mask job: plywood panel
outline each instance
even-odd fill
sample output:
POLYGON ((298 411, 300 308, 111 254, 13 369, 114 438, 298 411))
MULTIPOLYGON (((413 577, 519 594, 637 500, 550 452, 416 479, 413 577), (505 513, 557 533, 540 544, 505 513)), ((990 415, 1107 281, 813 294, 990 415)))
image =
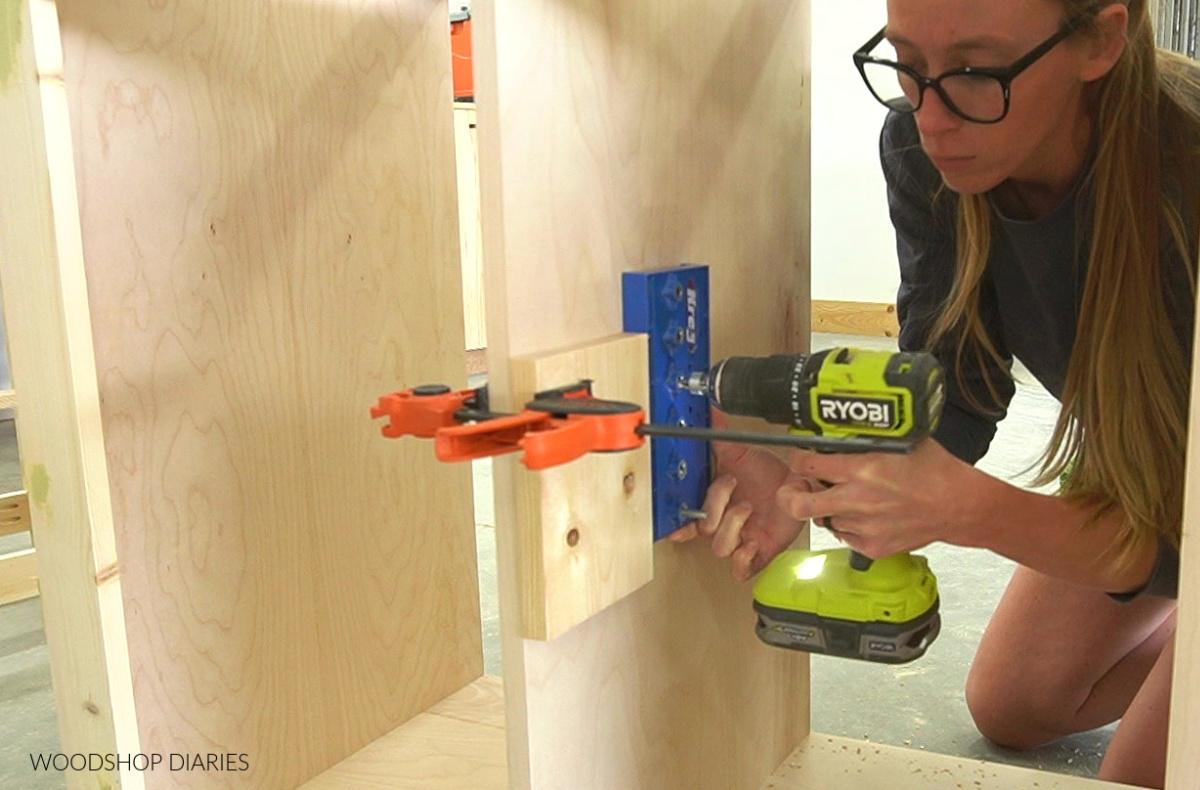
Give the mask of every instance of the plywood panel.
POLYGON ((283 0, 268 3, 198 0, 142 4, 62 1, 66 80, 79 176, 79 206, 116 533, 142 751, 153 753, 245 753, 248 772, 149 775, 150 786, 290 788, 320 772, 480 675, 482 662, 468 469, 434 464, 428 446, 383 441, 367 414, 378 394, 431 379, 461 386, 464 367, 446 7, 417 0, 283 0))
POLYGON ((505 748, 502 686, 498 678, 485 676, 417 717, 376 741, 304 785, 302 790, 506 790, 508 784, 505 748))
MULTIPOLYGON (((652 3, 533 0, 495 0, 475 3, 476 93, 479 117, 490 376, 501 405, 510 389, 509 358, 605 337, 620 330, 619 272, 690 262, 712 265, 713 354, 777 352, 802 349, 808 334, 808 265, 807 2, 743 0, 670 0, 652 3)), ((797 745, 808 727, 806 662, 802 656, 761 646, 754 635, 749 586, 735 583, 704 546, 656 545, 654 582, 550 643, 524 641, 511 624, 519 607, 513 465, 505 458, 495 465, 510 764, 514 788, 756 788, 797 745)))
MULTIPOLYGON (((516 524, 519 542, 523 635, 532 639, 553 639, 651 581, 653 576, 650 448, 648 443, 637 449, 614 453, 593 453, 565 465, 541 471, 516 470, 516 524)), ((649 395, 647 342, 645 335, 624 335, 542 355, 512 361, 513 388, 521 400, 530 400, 537 393, 592 379, 595 397, 634 403, 646 409, 649 395)))

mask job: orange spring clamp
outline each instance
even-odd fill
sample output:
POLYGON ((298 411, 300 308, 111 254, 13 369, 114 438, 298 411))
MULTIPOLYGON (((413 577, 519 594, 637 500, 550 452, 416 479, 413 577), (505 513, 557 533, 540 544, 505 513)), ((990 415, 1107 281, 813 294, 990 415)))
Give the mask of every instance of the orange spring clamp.
POLYGON ((453 391, 441 385, 424 386, 383 396, 371 411, 372 418, 390 418, 382 430, 384 437, 395 438, 408 435, 435 439, 435 455, 444 462, 470 460, 523 451, 522 463, 531 470, 540 470, 570 462, 590 452, 620 451, 638 448, 645 441, 637 430, 645 421, 645 412, 635 404, 593 398, 589 381, 578 385, 540 394, 519 414, 493 414, 487 410, 487 389, 453 391))

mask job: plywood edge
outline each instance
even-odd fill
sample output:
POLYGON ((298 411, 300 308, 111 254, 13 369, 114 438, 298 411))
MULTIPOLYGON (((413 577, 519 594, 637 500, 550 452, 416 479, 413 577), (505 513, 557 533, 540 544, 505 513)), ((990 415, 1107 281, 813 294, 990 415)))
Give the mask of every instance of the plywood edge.
MULTIPOLYGON (((501 107, 499 102, 497 9, 494 0, 482 0, 473 6, 473 40, 478 132, 476 138, 479 165, 480 218, 484 281, 485 327, 489 358, 488 375, 494 409, 511 410, 517 406, 510 399, 510 378, 507 362, 511 345, 507 302, 508 278, 505 198, 505 165, 500 136, 501 107)), ((505 703, 509 781, 514 790, 529 788, 531 773, 529 711, 522 631, 517 545, 514 536, 499 527, 496 546, 501 618, 501 641, 504 660, 505 703)), ((515 470, 511 459, 501 459, 493 466, 496 525, 516 524, 515 503, 512 493, 515 470)))
POLYGON ((508 789, 503 689, 498 677, 484 676, 302 785, 303 790, 503 790, 508 789))
POLYGON ((6 555, 0 556, 0 606, 32 598, 38 595, 37 561, 34 549, 27 549, 6 555))
POLYGON ((898 337, 899 327, 894 304, 862 302, 813 300, 812 305, 812 331, 817 332, 882 337, 898 337))
POLYGON ((813 790, 820 788, 844 790, 961 790, 965 788, 984 788, 992 790, 1119 790, 1128 786, 1083 777, 1069 776, 978 760, 948 756, 817 733, 813 733, 784 763, 763 786, 761 790, 813 790))
POLYGON ((16 407, 17 403, 17 396, 14 390, 0 390, 0 410, 10 409, 16 407))
MULTIPOLYGON (((517 523, 524 637, 541 640, 553 639, 653 580, 653 536, 650 489, 650 450, 648 441, 638 449, 615 453, 593 453, 563 465, 538 472, 516 468, 517 523)), ((645 335, 622 334, 552 352, 513 359, 510 365, 515 401, 526 402, 537 392, 591 380, 595 397, 635 403, 645 409, 648 398, 648 347, 645 335)))

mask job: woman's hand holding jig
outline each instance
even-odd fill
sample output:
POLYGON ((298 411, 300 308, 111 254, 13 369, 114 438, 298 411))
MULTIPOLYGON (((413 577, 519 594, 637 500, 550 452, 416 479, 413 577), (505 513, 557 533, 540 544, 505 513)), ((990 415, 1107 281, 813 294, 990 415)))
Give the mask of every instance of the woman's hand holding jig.
POLYGON ((814 523, 829 525, 840 541, 873 559, 917 549, 937 540, 967 545, 965 527, 969 526, 970 477, 977 471, 953 456, 934 440, 924 440, 908 455, 876 453, 862 454, 820 454, 799 449, 789 455, 788 464, 798 479, 818 480, 830 484, 828 488, 790 482, 780 488, 776 499, 781 509, 794 520, 813 519, 814 523))
MULTIPOLYGON (((778 504, 777 493, 785 484, 795 492, 808 492, 807 483, 791 472, 784 460, 760 447, 714 442, 718 476, 710 486, 703 506, 707 517, 684 527, 669 536, 673 542, 680 543, 702 536, 711 537, 713 552, 720 557, 730 557, 733 576, 740 580, 748 580, 797 537, 803 525, 802 521, 790 517, 778 504)), ((714 424, 720 425, 724 421, 714 416, 714 424)))

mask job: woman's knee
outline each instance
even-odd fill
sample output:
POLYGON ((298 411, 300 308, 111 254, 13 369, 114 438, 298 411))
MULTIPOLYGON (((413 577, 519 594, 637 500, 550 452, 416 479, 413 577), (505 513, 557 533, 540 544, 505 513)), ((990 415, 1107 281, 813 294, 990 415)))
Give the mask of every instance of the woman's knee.
POLYGON ((965 689, 966 704, 977 728, 984 737, 997 744, 1011 749, 1024 750, 1038 748, 1072 732, 1068 722, 1064 721, 1062 700, 1051 700, 1050 695, 1017 677, 1004 672, 991 671, 977 660, 969 672, 965 689))
POLYGON ((1030 706, 1024 695, 1002 680, 972 666, 965 688, 966 703, 975 725, 981 734, 989 740, 1002 746, 1015 749, 1033 749, 1048 741, 1042 734, 1030 726, 1031 713, 1030 706))

